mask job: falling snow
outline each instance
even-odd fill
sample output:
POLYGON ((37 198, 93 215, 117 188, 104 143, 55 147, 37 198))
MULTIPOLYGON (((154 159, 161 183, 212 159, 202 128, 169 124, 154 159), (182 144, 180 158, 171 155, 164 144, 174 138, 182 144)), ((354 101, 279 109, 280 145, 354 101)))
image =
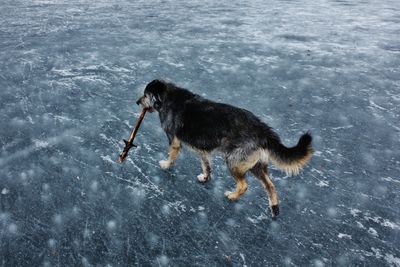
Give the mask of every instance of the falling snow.
POLYGON ((396 0, 250 1, 203 0, 185 1, 119 1, 3 0, 0 9, 0 260, 1 266, 225 266, 400 266, 400 108, 400 2, 396 0), (212 180, 204 186, 195 180, 201 169, 198 159, 185 148, 173 169, 164 172, 157 163, 167 155, 167 139, 155 114, 147 114, 135 141, 138 146, 123 164, 116 163, 120 150, 140 112, 135 103, 147 83, 156 78, 166 78, 207 98, 236 105, 252 111, 277 131, 286 145, 294 145, 301 133, 309 129, 314 137, 315 154, 308 166, 297 177, 287 177, 272 166, 270 172, 278 192, 281 214, 277 220, 272 220, 266 195, 260 183, 249 175, 249 190, 237 203, 231 203, 222 194, 235 186, 220 155, 214 156, 212 180))

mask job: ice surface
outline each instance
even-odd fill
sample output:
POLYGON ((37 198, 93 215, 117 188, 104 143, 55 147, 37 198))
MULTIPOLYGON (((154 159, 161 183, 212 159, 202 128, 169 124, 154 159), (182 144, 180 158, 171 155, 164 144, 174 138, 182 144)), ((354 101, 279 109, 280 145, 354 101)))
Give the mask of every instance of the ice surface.
POLYGON ((227 265, 242 266, 337 265, 400 266, 400 109, 400 4, 399 0, 367 1, 326 0, 320 1, 207 1, 127 1, 2 0, 0 7, 0 260, 1 266, 102 266, 153 265, 158 266, 227 265), (274 222, 267 208, 268 200, 260 184, 249 176, 249 191, 236 203, 228 202, 222 194, 234 186, 221 157, 214 158, 213 178, 206 186, 195 181, 201 167, 195 156, 185 149, 173 170, 162 171, 157 162, 166 156, 167 140, 154 113, 147 115, 137 137, 138 148, 132 150, 124 165, 116 164, 120 150, 140 112, 134 103, 148 81, 158 77, 166 78, 209 98, 234 104, 249 109, 278 131, 286 145, 294 145, 302 131, 312 130, 316 152, 311 162, 299 176, 290 178, 273 168, 271 172, 280 198, 281 216, 274 222))

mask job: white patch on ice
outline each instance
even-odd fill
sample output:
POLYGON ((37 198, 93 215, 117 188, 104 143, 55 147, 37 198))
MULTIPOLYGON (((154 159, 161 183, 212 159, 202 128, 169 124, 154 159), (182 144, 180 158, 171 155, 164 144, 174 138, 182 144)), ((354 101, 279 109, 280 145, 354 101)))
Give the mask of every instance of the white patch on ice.
POLYGON ((1 194, 5 195, 9 193, 9 190, 7 188, 3 188, 1 192, 1 194))
POLYGON ((33 140, 34 142, 34 146, 37 148, 44 148, 49 146, 49 143, 46 141, 38 140, 37 139, 33 140))
POLYGON ((371 100, 369 100, 370 105, 375 108, 385 111, 387 111, 389 110, 385 108, 378 105, 371 100))
POLYGON ((148 242, 150 245, 150 246, 154 247, 159 241, 159 239, 160 239, 158 235, 157 235, 152 232, 148 232, 146 235, 146 238, 148 242))
POLYGON ((320 151, 315 151, 314 153, 314 157, 315 156, 319 157, 322 156, 322 152, 320 151))
POLYGON ((169 209, 173 209, 179 213, 186 212, 186 207, 183 203, 182 205, 182 201, 174 201, 176 202, 171 202, 167 204, 167 205, 169 209))
POLYGON ((57 224, 61 224, 63 221, 62 216, 60 214, 56 214, 53 219, 55 220, 53 221, 57 224))
POLYGON ((386 219, 384 219, 384 221, 380 224, 383 226, 384 226, 394 229, 400 230, 400 226, 397 224, 390 221, 386 219))
POLYGON ((243 267, 247 267, 244 255, 245 254, 241 253, 239 254, 241 258, 243 261, 243 267))
POLYGON ((87 258, 86 257, 82 257, 81 263, 82 261, 83 266, 91 266, 87 258))
POLYGON ((74 76, 77 75, 69 70, 64 69, 60 69, 60 70, 52 68, 51 70, 52 72, 61 76, 74 76))
POLYGON ((235 227, 236 225, 236 223, 234 219, 230 218, 228 218, 225 223, 227 225, 231 227, 235 227))
POLYGON ((323 248, 324 245, 320 243, 312 243, 312 245, 319 248, 323 248))
POLYGON ((162 209, 162 213, 165 215, 169 215, 170 213, 170 207, 167 205, 163 205, 162 209))
POLYGON ((382 258, 391 266, 396 266, 400 267, 400 258, 396 257, 389 253, 385 253, 385 255, 383 255, 383 253, 380 249, 372 247, 371 249, 373 252, 373 253, 365 251, 364 250, 364 255, 368 257, 375 256, 375 258, 379 259, 383 259, 382 258))
POLYGON ((263 213, 262 212, 259 216, 247 217, 247 221, 248 220, 254 224, 257 224, 264 220, 268 220, 269 218, 269 216, 267 214, 263 213))
POLYGON ((78 207, 74 206, 72 210, 73 214, 76 215, 80 212, 80 209, 78 207))
POLYGON ((390 228, 394 230, 400 230, 400 225, 393 222, 385 218, 383 218, 379 216, 370 216, 372 215, 368 212, 366 212, 364 213, 357 209, 350 209, 350 213, 355 217, 360 216, 358 215, 363 215, 363 218, 367 221, 372 221, 381 225, 382 226, 390 228))
POLYGON ((206 209, 202 206, 199 206, 198 209, 200 211, 202 211, 206 209))
POLYGON ((326 265, 323 263, 324 262, 318 259, 317 259, 315 260, 314 261, 314 266, 318 267, 322 267, 326 265))
POLYGON ((28 121, 32 124, 34 124, 34 122, 31 116, 27 116, 28 121))
MULTIPOLYGON (((286 266, 294 266, 294 265, 291 258, 287 256, 285 256, 283 260, 283 262, 285 265, 286 266)), ((265 263, 265 260, 264 261, 265 263)))
POLYGON ((22 172, 21 175, 20 174, 22 180, 26 180, 28 177, 26 173, 24 172, 22 172))
POLYGON ((98 182, 97 181, 93 181, 91 185, 90 184, 90 189, 91 187, 92 191, 96 192, 98 188, 98 182))
POLYGON ((149 190, 150 190, 157 194, 155 196, 154 194, 148 198, 156 197, 158 195, 163 195, 163 191, 157 185, 153 183, 149 177, 143 172, 141 168, 136 165, 131 158, 128 158, 127 161, 131 164, 132 164, 134 168, 138 171, 147 182, 147 184, 142 182, 138 180, 134 181, 127 180, 119 177, 117 177, 117 179, 124 180, 130 183, 144 187, 149 190))
POLYGON ((335 207, 331 207, 327 209, 327 212, 328 216, 333 217, 335 217, 337 214, 337 209, 335 207))
POLYGON ((316 100, 312 102, 318 103, 321 103, 329 101, 329 99, 325 97, 316 96, 312 96, 312 99, 316 100))
POLYGON ((42 189, 45 191, 49 190, 50 186, 46 183, 45 182, 42 186, 42 189))
POLYGON ((319 176, 324 177, 324 172, 315 168, 313 168, 312 167, 311 172, 315 173, 314 172, 318 174, 319 176))
POLYGON ((383 226, 388 227, 395 230, 400 230, 400 225, 397 224, 379 216, 377 216, 371 217, 369 213, 368 212, 364 214, 364 219, 369 220, 370 220, 383 226))
POLYGON ((397 266, 399 267, 400 265, 400 258, 398 258, 392 255, 393 254, 386 253, 384 257, 384 258, 386 261, 387 262, 391 265, 397 266))
POLYGON ((349 129, 355 126, 352 125, 348 125, 346 126, 334 127, 330 129, 335 130, 349 129))
POLYGON ((48 241, 48 243, 49 247, 54 248, 56 244, 56 240, 52 238, 51 237, 48 241))
POLYGON ((351 235, 340 233, 338 234, 338 238, 347 238, 352 239, 351 235))
POLYGON ((362 223, 357 221, 358 222, 356 222, 358 227, 362 229, 365 229, 365 227, 362 223))
POLYGON ((390 177, 382 177, 381 180, 391 182, 400 183, 400 181, 392 178, 390 177))
POLYGON ((151 198, 155 197, 158 195, 162 195, 163 193, 160 188, 152 182, 150 180, 141 170, 141 169, 137 167, 140 171, 139 172, 143 175, 144 175, 147 180, 150 183, 144 183, 138 179, 134 178, 136 180, 125 179, 121 177, 115 175, 114 173, 110 172, 105 172, 109 175, 117 179, 125 182, 129 184, 127 187, 131 189, 134 196, 139 198, 140 199, 144 198, 148 193, 151 193, 151 195, 147 197, 151 198))
POLYGON ((259 222, 255 219, 250 217, 247 217, 247 218, 251 223, 256 224, 259 222))
POLYGON ((207 214, 204 212, 199 212, 198 215, 200 218, 200 219, 205 220, 207 218, 207 214))
POLYGON ((11 161, 15 160, 21 157, 29 155, 30 153, 34 152, 38 149, 55 145, 61 142, 66 138, 69 138, 73 133, 74 135, 76 130, 68 130, 63 132, 63 134, 48 138, 45 140, 33 140, 34 144, 24 149, 18 151, 8 156, 3 158, 0 162, 0 167, 6 164, 11 161))
POLYGON ((0 213, 0 221, 4 221, 8 220, 9 216, 9 214, 7 213, 0 213))
POLYGON ((105 86, 109 86, 110 84, 111 83, 97 76, 76 76, 71 78, 74 80, 79 80, 81 82, 85 82, 89 84, 99 84, 105 86))
POLYGON ((321 180, 317 183, 316 184, 317 186, 322 187, 329 187, 329 183, 330 182, 321 180))
POLYGON ((75 139, 79 142, 84 142, 84 139, 83 138, 79 136, 71 135, 71 137, 75 139))
POLYGON ((370 166, 375 166, 376 162, 376 161, 375 157, 370 154, 365 154, 365 152, 362 156, 363 158, 367 165, 368 164, 370 166))
POLYGON ((103 133, 100 133, 99 136, 103 139, 109 143, 115 143, 115 139, 108 137, 103 133))
POLYGON ((71 121, 73 120, 69 118, 64 116, 56 115, 55 114, 54 118, 59 121, 62 122, 71 121))
POLYGON ((116 227, 116 222, 115 220, 111 220, 107 222, 107 229, 111 231, 115 229, 116 227))
POLYGON ((378 237, 378 233, 377 232, 374 228, 370 227, 368 230, 368 231, 372 236, 377 237, 378 237))
POLYGON ((11 234, 15 234, 17 231, 17 225, 13 223, 11 223, 8 228, 8 230, 11 234))
POLYGON ((167 266, 169 262, 169 260, 167 256, 166 255, 162 255, 158 257, 157 256, 157 260, 160 266, 167 266))
POLYGON ((174 67, 179 68, 183 68, 185 65, 184 64, 172 62, 168 60, 169 61, 165 60, 164 61, 164 62, 174 67))
POLYGON ((100 157, 105 161, 110 163, 114 163, 112 164, 116 163, 116 162, 112 160, 110 156, 108 155, 105 156, 101 155, 100 157))
POLYGON ((361 213, 361 211, 357 209, 350 209, 350 213, 355 217, 358 216, 359 213, 361 213))

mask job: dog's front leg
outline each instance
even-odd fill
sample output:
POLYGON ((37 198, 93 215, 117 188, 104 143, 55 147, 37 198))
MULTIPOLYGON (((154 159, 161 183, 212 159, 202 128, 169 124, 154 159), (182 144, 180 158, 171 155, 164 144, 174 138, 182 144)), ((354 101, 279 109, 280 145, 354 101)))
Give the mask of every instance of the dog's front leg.
POLYGON ((167 169, 171 167, 173 165, 177 158, 181 147, 180 142, 176 137, 174 137, 171 142, 169 146, 168 159, 159 161, 160 167, 163 169, 167 169))
POLYGON ((201 174, 197 176, 198 181, 203 183, 209 180, 211 171, 211 166, 209 158, 209 154, 205 152, 200 152, 199 155, 201 160, 202 172, 201 174))

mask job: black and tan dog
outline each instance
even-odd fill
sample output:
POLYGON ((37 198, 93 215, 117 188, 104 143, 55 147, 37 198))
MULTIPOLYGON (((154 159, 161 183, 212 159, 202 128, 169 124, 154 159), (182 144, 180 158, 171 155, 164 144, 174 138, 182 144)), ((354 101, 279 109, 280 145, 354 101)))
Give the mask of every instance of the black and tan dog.
POLYGON ((202 173, 196 177, 201 182, 206 182, 210 177, 211 170, 210 159, 210 153, 214 151, 221 152, 224 156, 228 167, 236 182, 236 190, 232 192, 225 192, 225 196, 231 200, 237 200, 247 189, 245 174, 249 171, 262 182, 268 193, 271 212, 273 217, 279 215, 278 199, 275 187, 268 174, 267 166, 270 159, 279 169, 289 174, 298 174, 302 167, 310 160, 313 151, 311 146, 312 138, 309 133, 302 135, 296 146, 289 148, 282 144, 278 135, 267 125, 249 111, 226 104, 213 102, 171 83, 160 80, 154 80, 147 85, 143 96, 136 102, 151 112, 158 111, 162 127, 166 133, 169 141, 169 148, 168 159, 160 161, 161 168, 166 169, 172 166, 177 158, 182 143, 195 150, 201 159, 202 173))

